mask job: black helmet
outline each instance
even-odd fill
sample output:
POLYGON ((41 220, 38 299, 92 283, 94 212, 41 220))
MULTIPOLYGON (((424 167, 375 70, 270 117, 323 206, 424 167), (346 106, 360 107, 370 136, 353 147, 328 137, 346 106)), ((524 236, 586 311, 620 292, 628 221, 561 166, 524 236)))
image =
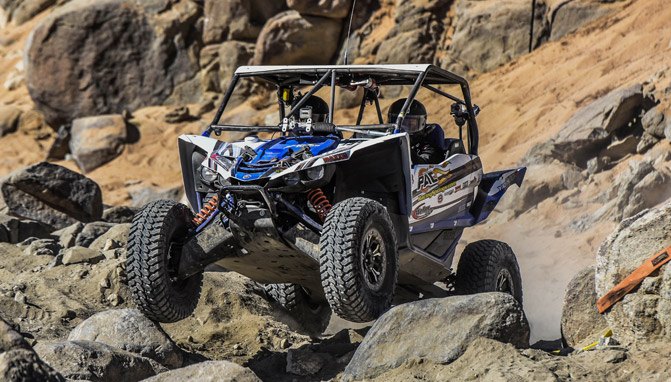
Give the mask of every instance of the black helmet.
MULTIPOLYGON (((299 117, 301 120, 311 118, 313 122, 326 122, 329 111, 329 107, 327 103, 321 98, 313 95, 305 102, 299 111, 299 117)), ((298 104, 303 98, 301 95, 301 97, 297 97, 292 105, 292 107, 298 104)))
MULTIPOLYGON (((414 134, 423 131, 426 125, 427 116, 427 112, 423 104, 417 100, 413 100, 403 120, 402 125, 398 128, 410 134, 414 134)), ((388 114, 389 123, 396 123, 398 117, 407 99, 400 99, 391 104, 388 114)))

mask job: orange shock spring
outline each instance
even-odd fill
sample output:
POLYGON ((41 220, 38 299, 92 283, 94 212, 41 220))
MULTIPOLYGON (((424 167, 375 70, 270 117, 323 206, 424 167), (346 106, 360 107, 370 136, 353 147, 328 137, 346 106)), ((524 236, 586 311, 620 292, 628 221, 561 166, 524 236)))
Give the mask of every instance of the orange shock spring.
POLYGON ((321 220, 323 222, 328 214, 332 208, 332 206, 330 202, 324 193, 319 187, 308 192, 307 197, 311 205, 314 209, 321 220))
POLYGON ((193 218, 193 225, 199 226, 206 221, 213 212, 217 210, 218 206, 218 195, 214 195, 202 208, 200 212, 193 218))

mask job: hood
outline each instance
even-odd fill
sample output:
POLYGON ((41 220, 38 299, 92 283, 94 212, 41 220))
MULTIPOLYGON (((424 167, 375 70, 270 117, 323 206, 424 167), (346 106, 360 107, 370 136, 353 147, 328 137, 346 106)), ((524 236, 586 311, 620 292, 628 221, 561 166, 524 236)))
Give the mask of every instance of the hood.
MULTIPOLYGON (((293 154, 305 149, 308 156, 318 156, 334 149, 338 146, 340 139, 332 136, 324 137, 283 137, 267 142, 256 149, 256 155, 252 158, 245 161, 242 155, 238 160, 231 174, 235 178, 242 181, 254 181, 272 175, 281 164, 282 159, 290 158, 293 154)), ((303 159, 295 159, 291 164, 296 163, 303 159)))

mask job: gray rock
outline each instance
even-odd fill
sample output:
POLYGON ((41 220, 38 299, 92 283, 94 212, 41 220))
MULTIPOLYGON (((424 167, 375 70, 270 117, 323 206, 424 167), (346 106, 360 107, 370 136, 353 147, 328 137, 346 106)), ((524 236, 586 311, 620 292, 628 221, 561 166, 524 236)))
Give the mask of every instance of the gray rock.
POLYGON ((656 107, 647 111, 643 116, 641 120, 642 127, 646 132, 654 137, 659 138, 664 138, 664 131, 667 124, 667 121, 664 114, 656 107))
POLYGON ((608 167, 611 163, 611 159, 607 157, 597 157, 591 159, 587 161, 586 166, 589 174, 595 174, 602 171, 608 167))
MULTIPOLYGON (((235 41, 228 41, 221 44, 218 52, 219 68, 218 76, 220 80, 220 89, 225 90, 228 88, 231 80, 235 71, 239 66, 248 65, 254 56, 255 45, 251 43, 247 43, 235 41)), ((233 98, 230 100, 232 106, 243 102, 251 92, 252 87, 249 81, 242 81, 239 83, 233 98)))
POLYGON ((0 318, 0 380, 11 382, 34 381, 57 382, 64 382, 65 378, 40 359, 23 337, 4 321, 0 318))
POLYGON ((561 322, 561 331, 564 339, 569 346, 575 347, 590 336, 607 328, 608 324, 603 316, 599 314, 596 305, 597 297, 595 287, 595 268, 592 266, 582 270, 571 280, 566 289, 563 306, 561 322))
POLYGON ((103 221, 116 224, 131 223, 134 216, 139 210, 139 208, 127 206, 116 206, 104 210, 102 218, 103 221))
POLYGON ((338 48, 338 39, 331 38, 325 39, 321 36, 339 36, 342 28, 341 21, 332 19, 301 15, 295 11, 286 11, 275 16, 268 21, 263 28, 257 41, 253 61, 254 65, 284 65, 307 64, 326 64, 332 61, 338 48))
POLYGON ((131 224, 125 223, 127 224, 122 224, 116 225, 100 236, 93 241, 89 246, 89 248, 102 251, 106 249, 107 244, 110 240, 118 244, 117 248, 125 248, 127 243, 131 224))
POLYGON ((671 141, 671 123, 668 123, 664 130, 664 137, 668 140, 666 141, 671 141))
POLYGON ((143 382, 177 382, 188 381, 211 382, 260 382, 261 380, 249 369, 228 361, 207 361, 159 374, 143 382))
POLYGON ((19 233, 19 226, 20 222, 17 218, 5 215, 0 215, 0 242, 9 243, 15 244, 20 242, 19 233))
POLYGON ((318 16, 331 18, 342 19, 348 16, 350 12, 352 4, 352 0, 322 0, 318 1, 310 0, 287 0, 287 4, 291 9, 295 10, 304 15, 318 16))
POLYGON ((22 24, 28 21, 38 14, 57 3, 57 0, 23 0, 14 2, 15 6, 10 8, 9 19, 18 25, 22 24))
POLYGON ((567 187, 567 185, 573 185, 573 180, 569 178, 574 176, 571 166, 561 163, 555 161, 554 163, 528 166, 523 184, 513 198, 504 198, 501 203, 501 208, 505 210, 510 210, 519 215, 536 206, 542 201, 555 195, 563 190, 574 187, 567 187))
POLYGON ((100 222, 87 223, 82 230, 77 236, 75 242, 75 246, 88 247, 97 239, 103 235, 111 229, 117 225, 112 223, 100 222))
POLYGON ((18 127, 20 118, 22 114, 22 111, 16 107, 12 106, 0 106, 0 137, 7 135, 16 131, 18 127))
POLYGON ((135 309, 120 309, 107 311, 95 314, 78 325, 68 336, 68 341, 94 341, 102 343, 152 359, 169 368, 180 368, 183 363, 183 355, 181 350, 164 332, 159 326, 147 318, 139 311, 135 309))
POLYGON ((59 252, 61 248, 60 244, 56 240, 52 239, 39 239, 30 243, 24 250, 24 254, 28 255, 45 256, 56 256, 59 252))
POLYGON ((130 189, 129 193, 131 197, 133 207, 142 207, 153 201, 160 200, 168 200, 179 201, 183 192, 183 187, 166 188, 144 187, 140 187, 138 188, 130 189))
POLYGON ((529 335, 529 328, 525 315, 518 303, 510 295, 499 293, 487 293, 425 300, 395 306, 376 321, 353 356, 344 373, 344 380, 358 380, 375 377, 387 370, 396 368, 409 359, 422 359, 433 362, 445 364, 453 361, 463 354, 469 343, 479 337, 484 337, 512 344, 518 347, 528 347, 529 335))
POLYGON ((102 194, 99 186, 89 178, 60 166, 44 162, 16 171, 0 184, 0 190, 10 215, 34 220, 56 229, 64 228, 79 221, 86 222, 98 220, 102 215, 102 194))
MULTIPOLYGON (((545 144, 541 147, 534 147, 528 155, 532 157, 538 157, 553 158, 585 168, 588 161, 597 156, 596 154, 607 148, 613 139, 614 133, 626 132, 631 122, 635 120, 642 110, 647 107, 648 102, 643 95, 642 85, 638 84, 632 86, 615 90, 578 110, 574 115, 561 129, 549 144, 545 144)), ((634 145, 630 152, 635 152, 636 145, 634 145)))
POLYGON ((632 162, 629 169, 619 175, 610 193, 617 196, 615 220, 619 220, 625 218, 631 217, 647 208, 653 207, 671 197, 671 188, 668 187, 671 180, 671 175, 666 171, 656 169, 650 161, 643 161, 639 162, 632 162))
POLYGON ((67 265, 82 263, 96 263, 106 258, 100 251, 87 248, 83 247, 76 246, 67 249, 63 251, 62 264, 67 265))
MULTIPOLYGON (((50 126, 59 126, 77 118, 98 115, 120 113, 125 109, 134 110, 145 106, 164 104, 183 85, 191 81, 199 70, 197 53, 199 34, 196 30, 196 23, 202 14, 202 8, 192 1, 144 0, 108 0, 92 2, 87 0, 73 0, 42 21, 34 30, 26 46, 25 55, 26 81, 29 92, 36 106, 44 114, 50 126)), ((195 88, 191 93, 182 91, 179 95, 185 103, 200 96, 195 88)))
POLYGON ((75 245, 77 236, 80 234, 84 227, 84 224, 79 222, 57 231, 53 232, 52 235, 59 238, 59 243, 61 247, 66 249, 71 247, 75 245))
POLYGON ((324 354, 315 353, 307 349, 291 349, 287 351, 287 359, 286 372, 296 375, 303 376, 309 376, 318 373, 326 363, 326 358, 324 354))
POLYGON ((70 126, 66 125, 60 125, 62 126, 58 129, 56 138, 50 148, 46 158, 47 161, 64 160, 70 153, 69 145, 71 136, 70 133, 70 126))
POLYGON ((203 39, 206 44, 210 44, 233 40, 240 40, 247 41, 254 40, 258 37, 261 30, 266 21, 273 16, 286 9, 286 2, 281 0, 206 0, 204 9, 205 17, 203 39))
POLYGON ((614 11, 614 7, 605 5, 601 2, 590 0, 571 0, 556 2, 557 6, 553 7, 550 11, 548 17, 551 21, 551 28, 550 41, 557 40, 573 32, 592 21, 604 16, 614 11))
POLYGON ((615 140, 612 142, 603 150, 598 154, 601 157, 608 157, 615 161, 619 160, 630 154, 636 153, 637 147, 639 143, 639 138, 633 135, 629 135, 621 140, 615 140))
POLYGON ((659 138, 656 137, 646 132, 645 131, 642 135, 640 140, 636 148, 636 153, 642 154, 646 152, 656 144, 659 142, 659 138))
POLYGON ((54 343, 38 343, 35 347, 35 351, 44 361, 57 370, 66 378, 70 380, 85 380, 95 382, 140 381, 167 370, 155 361, 113 347, 102 343, 87 341, 65 341, 54 343))
POLYGON ((89 172, 114 159, 122 152, 127 136, 127 129, 125 119, 120 115, 106 115, 74 119, 70 133, 71 137, 69 143, 70 150, 76 163, 83 172, 89 172))
MULTIPOLYGON (((668 246, 671 241, 671 201, 658 207, 645 211, 622 222, 600 247, 597 253, 596 280, 596 291, 598 296, 604 295, 624 278, 641 265, 643 261, 668 246)), ((628 294, 605 315, 607 322, 621 343, 628 345, 633 343, 648 344, 655 341, 668 342, 671 338, 671 301, 668 297, 671 293, 671 268, 667 264, 658 272, 647 278, 638 289, 628 294)))
MULTIPOLYGON (((463 63, 468 67, 482 72, 491 70, 523 54, 528 54, 529 40, 530 3, 513 0, 489 1, 465 0, 457 3, 456 10, 456 25, 448 55, 453 59, 463 63)), ((545 2, 538 2, 535 17, 535 24, 533 40, 533 46, 537 47, 545 38, 548 26, 545 19, 546 7, 545 2)))

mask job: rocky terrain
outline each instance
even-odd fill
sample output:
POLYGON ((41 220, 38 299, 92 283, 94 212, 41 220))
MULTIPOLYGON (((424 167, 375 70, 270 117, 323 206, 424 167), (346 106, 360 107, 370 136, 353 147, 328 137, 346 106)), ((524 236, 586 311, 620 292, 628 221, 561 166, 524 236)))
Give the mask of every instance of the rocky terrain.
MULTIPOLYGON (((595 311, 595 301, 648 257, 671 243, 671 194, 671 68, 671 10, 663 0, 538 0, 530 42, 530 8, 527 0, 358 0, 348 43, 346 31, 352 1, 244 0, 0 0, 0 361, 0 379, 117 381, 246 380, 580 380, 592 381, 669 380, 671 270, 664 267, 602 317, 595 311), (508 194, 490 221, 467 232, 460 246, 485 237, 508 241, 519 257, 525 289, 525 308, 503 294, 489 294, 420 301, 395 307, 370 326, 357 327, 333 321, 326 333, 316 337, 269 300, 261 286, 235 273, 207 271, 198 308, 190 318, 176 324, 156 325, 133 308, 125 282, 125 245, 132 215, 149 200, 182 198, 180 170, 175 141, 180 134, 198 132, 209 122, 232 73, 238 65, 342 63, 346 45, 350 63, 432 63, 468 76, 475 101, 480 105, 481 155, 487 171, 523 164, 529 167, 523 187, 508 194), (607 328, 614 333, 595 350, 561 356, 547 351, 566 345, 578 349, 601 339, 607 328)), ((237 99, 226 119, 264 122, 273 106, 250 86, 237 99)), ((341 94, 337 118, 351 118, 353 101, 341 94)), ((431 116, 439 120, 444 104, 428 95, 425 100, 431 116)), ((381 103, 386 108, 397 96, 389 93, 381 103)))

